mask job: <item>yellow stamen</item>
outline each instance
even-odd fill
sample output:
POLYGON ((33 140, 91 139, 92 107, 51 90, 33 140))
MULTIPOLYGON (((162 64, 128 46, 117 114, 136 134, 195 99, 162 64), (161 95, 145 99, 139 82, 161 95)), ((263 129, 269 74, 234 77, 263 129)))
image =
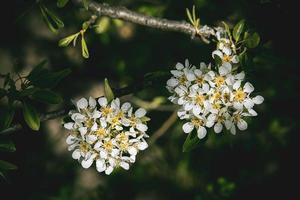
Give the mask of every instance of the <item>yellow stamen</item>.
POLYGON ((240 89, 235 92, 234 93, 234 99, 240 102, 244 100, 246 97, 246 93, 241 89, 240 89))
POLYGON ((214 81, 217 86, 218 87, 222 86, 225 82, 225 81, 224 77, 220 76, 217 76, 214 81))
POLYGON ((198 105, 203 105, 205 100, 205 96, 203 95, 197 95, 195 100, 198 105))

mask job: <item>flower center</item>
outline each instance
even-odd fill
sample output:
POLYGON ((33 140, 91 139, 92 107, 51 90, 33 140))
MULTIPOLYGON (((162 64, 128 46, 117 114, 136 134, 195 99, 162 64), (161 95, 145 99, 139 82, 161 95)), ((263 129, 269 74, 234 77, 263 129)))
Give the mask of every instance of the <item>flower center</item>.
POLYGON ((227 102, 230 100, 230 94, 228 93, 224 93, 223 96, 224 101, 227 102))
POLYGON ((106 132, 104 128, 101 128, 96 131, 97 136, 102 137, 104 137, 106 134, 106 132))
POLYGON ((216 103, 212 105, 212 108, 215 109, 219 110, 221 108, 221 104, 217 103, 216 103))
POLYGON ((232 61, 231 60, 231 56, 225 55, 223 57, 223 61, 228 62, 232 61))
POLYGON ((196 83, 200 85, 204 84, 204 80, 203 77, 198 77, 197 76, 196 83))
POLYGON ((218 86, 216 87, 219 87, 225 83, 225 81, 224 77, 220 76, 217 76, 214 81, 216 82, 214 83, 218 86))
POLYGON ((109 115, 112 111, 112 109, 108 107, 103 107, 105 108, 101 108, 102 115, 105 117, 109 115))
POLYGON ((203 105, 205 100, 205 96, 203 95, 197 95, 195 100, 198 105, 203 105))
POLYGON ((220 92, 215 92, 213 95, 213 99, 216 100, 222 99, 220 98, 222 97, 220 92))
POLYGON ((88 120, 84 122, 85 126, 89 128, 93 126, 94 122, 94 120, 92 119, 88 119, 88 120))
POLYGON ((235 101, 236 100, 240 102, 244 100, 246 96, 246 93, 241 89, 237 90, 234 94, 235 101))
POLYGON ((179 79, 179 83, 181 84, 185 84, 185 83, 187 80, 185 76, 186 75, 182 75, 179 79))
POLYGON ((203 125, 204 124, 203 120, 197 118, 193 118, 191 121, 194 126, 198 127, 203 125))
POLYGON ((111 151, 113 147, 112 141, 110 140, 106 142, 103 144, 103 147, 106 149, 104 150, 111 151))
POLYGON ((87 143, 83 142, 80 144, 80 149, 81 151, 86 153, 86 151, 87 153, 90 147, 87 143))

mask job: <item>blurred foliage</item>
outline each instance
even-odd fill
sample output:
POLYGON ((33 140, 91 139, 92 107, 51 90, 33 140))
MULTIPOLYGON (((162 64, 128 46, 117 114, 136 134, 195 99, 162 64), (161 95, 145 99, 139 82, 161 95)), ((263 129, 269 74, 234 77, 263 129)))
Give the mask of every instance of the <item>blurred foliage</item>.
MULTIPOLYGON (((182 152, 182 146, 187 135, 183 134, 180 122, 176 122, 167 132, 138 157, 137 161, 129 171, 119 170, 108 176, 97 173, 95 169, 84 170, 73 160, 64 143, 66 135, 61 127, 60 120, 52 121, 45 125, 41 124, 39 134, 35 134, 25 125, 23 131, 10 135, 1 135, 0 152, 0 166, 8 170, 19 168, 14 173, 10 173, 6 180, 1 180, 1 196, 13 199, 44 199, 62 200, 67 199, 193 199, 197 200, 210 199, 251 199, 276 198, 289 199, 296 191, 297 184, 292 184, 297 178, 296 174, 298 170, 296 166, 299 123, 297 97, 299 86, 297 54, 295 41, 298 34, 294 28, 297 23, 297 4, 290 0, 241 0, 225 1, 209 0, 180 1, 144 0, 138 1, 130 0, 107 0, 108 4, 124 6, 146 14, 177 20, 187 20, 185 9, 195 6, 202 25, 221 25, 224 20, 234 31, 233 37, 237 40, 249 38, 247 44, 249 48, 255 46, 258 40, 261 44, 255 49, 250 49, 248 53, 247 74, 248 78, 265 98, 264 104, 258 108, 259 116, 250 121, 248 130, 235 136, 228 133, 209 134, 206 140, 201 141, 198 147, 187 153, 182 152), (244 23, 250 26, 249 35, 239 34, 244 23), (259 38, 255 32, 261 34, 259 38)), ((117 88, 129 85, 139 85, 145 74, 157 71, 168 71, 179 61, 189 58, 193 64, 211 60, 211 51, 215 47, 195 41, 191 41, 189 37, 180 33, 164 32, 116 20, 100 17, 85 35, 85 40, 88 45, 90 58, 86 60, 82 58, 80 49, 71 47, 61 48, 57 45, 59 40, 81 30, 82 24, 90 19, 90 13, 85 9, 81 9, 70 1, 40 1, 58 19, 43 9, 49 22, 44 23, 41 11, 35 0, 21 1, 7 1, 6 9, 12 12, 1 12, 2 27, 6 30, 1 32, 0 43, 0 85, 7 83, 6 88, 0 90, 1 126, 9 127, 12 120, 24 123, 23 115, 18 103, 16 111, 9 106, 7 96, 19 97, 26 88, 12 82, 18 78, 17 74, 28 74, 41 59, 45 58, 49 61, 45 73, 52 77, 61 72, 69 74, 68 68, 72 68, 72 73, 61 81, 31 80, 42 85, 34 85, 40 92, 34 95, 29 91, 25 92, 25 97, 30 99, 30 103, 39 113, 65 107, 65 102, 61 102, 61 98, 66 100, 91 94, 97 96, 90 88, 100 88, 102 80, 107 77, 112 87, 117 88), (62 103, 58 105, 44 104, 45 100, 62 103), (49 29, 51 24, 58 34, 53 34, 49 29), (54 97, 53 93, 63 94, 63 98, 54 97), (53 97, 44 98, 45 94, 53 97)), ((140 99, 151 101, 157 96, 168 96, 163 82, 157 81, 157 85, 134 94, 140 99)), ((151 118, 150 136, 161 126, 171 113, 152 110, 149 114, 151 118)))

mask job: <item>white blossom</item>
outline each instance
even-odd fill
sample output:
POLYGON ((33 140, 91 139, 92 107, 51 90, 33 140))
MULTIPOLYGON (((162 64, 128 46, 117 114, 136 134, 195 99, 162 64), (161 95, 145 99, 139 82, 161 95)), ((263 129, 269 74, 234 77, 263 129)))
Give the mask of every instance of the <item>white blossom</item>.
POLYGON ((69 115, 71 116, 72 122, 65 123, 64 126, 67 130, 71 131, 66 141, 69 146, 67 150, 73 151, 72 158, 79 161, 83 168, 89 168, 95 162, 97 171, 107 174, 111 174, 116 167, 120 167, 126 170, 130 169, 130 164, 135 162, 137 153, 146 149, 148 145, 145 139, 149 136, 146 133, 148 127, 146 124, 147 118, 145 109, 141 108, 134 111, 130 103, 126 102, 122 104, 118 98, 115 99, 110 102, 104 97, 98 98, 98 107, 97 102, 94 98, 90 97, 89 100, 82 98, 75 103, 77 109, 70 111, 69 115))

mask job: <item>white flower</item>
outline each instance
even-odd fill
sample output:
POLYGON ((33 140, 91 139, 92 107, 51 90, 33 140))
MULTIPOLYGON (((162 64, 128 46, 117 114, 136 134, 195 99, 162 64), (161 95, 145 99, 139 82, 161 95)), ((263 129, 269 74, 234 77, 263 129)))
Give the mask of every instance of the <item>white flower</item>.
POLYGON ((146 149, 148 145, 145 139, 149 135, 145 134, 148 128, 146 124, 146 110, 142 108, 137 109, 134 113, 130 103, 125 102, 122 106, 118 97, 109 103, 105 97, 98 98, 99 107, 97 109, 97 101, 90 97, 89 100, 83 98, 75 103, 77 110, 70 111, 70 115, 73 122, 68 122, 63 125, 68 130, 72 131, 66 141, 69 146, 67 150, 73 151, 72 158, 79 161, 83 168, 89 168, 95 161, 97 171, 109 174, 117 167, 121 167, 126 170, 130 168, 130 163, 135 163, 137 153, 146 149))
MULTIPOLYGON (((168 99, 173 103, 179 105, 179 108, 177 112, 179 119, 184 120, 183 132, 189 133, 196 129, 199 139, 204 138, 207 132, 205 128, 212 128, 215 133, 220 133, 225 128, 233 134, 236 134, 236 126, 240 130, 246 130, 248 126, 243 117, 248 117, 257 116, 257 112, 253 108, 255 104, 261 104, 264 100, 262 96, 251 97, 251 95, 254 90, 253 84, 247 82, 243 85, 245 74, 244 72, 237 73, 232 68, 232 64, 236 63, 233 59, 227 62, 223 62, 221 66, 218 67, 217 71, 213 70, 210 64, 208 66, 203 63, 201 63, 199 68, 190 65, 187 61, 185 65, 177 63, 175 73, 173 69, 171 72, 173 76, 167 83, 167 87, 172 94, 168 99), (187 78, 187 73, 194 73, 194 75, 189 74, 188 76, 193 78, 187 78), (181 76, 185 77, 184 81, 180 81, 181 76)), ((216 51, 215 54, 229 55, 233 55, 232 52, 226 49, 227 46, 220 46, 220 50, 216 51)), ((225 38, 221 38, 223 34, 217 32, 216 37, 220 37, 220 41, 227 44, 229 40, 225 38)))
POLYGON ((184 132, 187 133, 191 133, 195 127, 197 130, 197 135, 199 139, 201 139, 205 137, 207 132, 207 131, 205 127, 205 119, 204 119, 200 117, 198 118, 196 117, 192 119, 191 120, 190 122, 186 122, 183 126, 183 128, 182 126, 184 132))

